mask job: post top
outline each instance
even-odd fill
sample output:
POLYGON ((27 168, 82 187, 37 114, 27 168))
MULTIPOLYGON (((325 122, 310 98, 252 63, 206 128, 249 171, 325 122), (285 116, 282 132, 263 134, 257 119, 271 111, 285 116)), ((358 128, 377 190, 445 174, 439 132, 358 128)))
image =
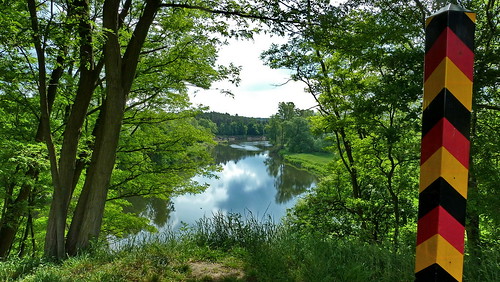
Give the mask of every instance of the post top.
POLYGON ((449 3, 448 4, 439 10, 435 13, 430 16, 434 16, 439 14, 450 11, 455 11, 468 13, 472 13, 472 11, 463 8, 455 4, 449 3))

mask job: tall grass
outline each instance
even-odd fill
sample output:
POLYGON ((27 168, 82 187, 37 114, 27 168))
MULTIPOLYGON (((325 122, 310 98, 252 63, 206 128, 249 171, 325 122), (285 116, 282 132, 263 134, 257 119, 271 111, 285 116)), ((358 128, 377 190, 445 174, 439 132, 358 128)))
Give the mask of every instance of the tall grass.
MULTIPOLYGON (((12 281, 16 280, 31 281, 314 281, 413 281, 414 247, 402 248, 396 253, 391 250, 391 246, 375 245, 335 238, 318 237, 312 234, 300 234, 284 225, 274 223, 271 218, 256 219, 252 214, 245 215, 216 213, 211 217, 202 218, 195 225, 183 229, 181 233, 168 232, 147 238, 142 237, 112 250, 106 245, 95 246, 91 251, 58 263, 49 262, 41 259, 15 260, 0 263, 0 281, 12 281), (201 277, 194 276, 192 269, 193 265, 200 262, 219 265, 224 269, 231 268, 243 272, 244 276, 234 276, 214 278, 209 275, 201 277)), ((483 255, 484 259, 479 261, 466 256, 464 272, 464 281, 497 281, 500 276, 500 254, 496 251, 486 251, 483 255)))
POLYGON ((203 245, 215 248, 226 250, 236 247, 251 248, 259 245, 265 243, 273 242, 280 231, 280 225, 274 223, 271 217, 268 217, 263 220, 259 220, 250 212, 243 216, 237 213, 231 213, 225 214, 221 212, 217 212, 211 217, 203 217, 195 223, 194 230, 192 237, 198 245, 203 245))
POLYGON ((211 218, 204 218, 197 222, 193 234, 197 244, 221 249, 226 251, 236 247, 246 249, 246 269, 248 277, 261 281, 366 281, 373 278, 379 281, 413 281, 413 253, 409 250, 405 250, 398 253, 392 253, 389 247, 376 246, 355 242, 351 242, 328 238, 321 238, 308 234, 298 234, 290 232, 284 225, 274 223, 269 219, 261 221, 251 216, 245 218, 237 214, 227 214, 217 213, 211 218))
MULTIPOLYGON (((204 218, 198 221, 192 231, 193 238, 198 246, 207 246, 225 251, 229 251, 234 248, 243 248, 245 252, 245 268, 248 279, 259 281, 367 281, 371 280, 382 281, 414 281, 414 271, 415 249, 413 245, 399 247, 398 252, 394 252, 392 246, 371 244, 337 238, 318 237, 317 235, 298 233, 281 224, 276 224, 269 218, 260 221, 251 215, 243 217, 237 214, 227 214, 217 213, 211 218, 204 218)), ((482 261, 478 263, 466 256, 464 271, 464 281, 497 281, 500 276, 500 253, 494 248, 484 252, 482 261)))
POLYGON ((466 255, 464 261, 464 277, 463 281, 500 281, 500 250, 497 248, 500 246, 491 246, 491 249, 486 249, 481 252, 480 257, 471 257, 470 255, 466 255))

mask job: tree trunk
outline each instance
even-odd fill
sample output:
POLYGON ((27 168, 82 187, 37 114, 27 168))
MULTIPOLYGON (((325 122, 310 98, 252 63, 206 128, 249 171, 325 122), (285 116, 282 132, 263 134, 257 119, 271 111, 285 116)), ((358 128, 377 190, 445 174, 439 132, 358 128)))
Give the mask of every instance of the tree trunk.
MULTIPOLYGON (((395 253, 398 250, 399 246, 399 236, 400 214, 399 199, 397 195, 396 195, 391 187, 389 190, 390 191, 391 197, 393 204, 393 211, 395 219, 394 226, 393 244, 395 253)), ((392 184, 388 184, 391 185, 392 187, 392 184)))
MULTIPOLYGON (((46 42, 41 38, 41 34, 38 23, 37 12, 37 7, 34 0, 28 0, 28 8, 30 15, 32 31, 33 31, 32 37, 37 57, 38 67, 38 92, 40 96, 40 117, 41 131, 48 150, 53 188, 54 186, 54 198, 57 199, 62 192, 60 184, 56 152, 51 133, 50 122, 49 101, 47 93, 46 71, 45 44, 46 42)), ((56 218, 56 227, 59 232, 53 233, 54 237, 52 238, 56 243, 53 249, 51 249, 49 255, 60 258, 64 256, 64 226, 63 221, 61 218, 61 203, 56 200, 55 209, 51 210, 51 215, 56 218)))
MULTIPOLYGON (((49 114, 51 113, 54 101, 55 101, 59 81, 64 71, 63 65, 65 64, 64 58, 68 51, 64 50, 62 55, 58 56, 56 60, 57 66, 52 72, 47 91, 48 107, 49 114)), ((43 136, 42 125, 43 124, 39 123, 35 138, 36 142, 43 142, 43 136)))
MULTIPOLYGON (((14 201, 6 201, 6 205, 4 209, 0 223, 0 259, 5 259, 8 255, 14 242, 17 231, 21 222, 21 218, 25 212, 22 207, 23 204, 28 198, 32 187, 26 184, 22 186, 20 191, 17 197, 14 201)), ((34 170, 29 170, 32 172, 34 170)))
POLYGON ((37 192, 32 189, 31 188, 31 193, 29 194, 28 205, 28 210, 27 215, 25 232, 21 241, 20 248, 19 247, 18 257, 22 258, 25 254, 26 252, 26 248, 29 235, 31 234, 32 244, 32 252, 34 257, 36 250, 34 240, 34 236, 33 217, 32 208, 34 205, 34 198, 33 194, 37 192))
POLYGON ((138 62, 140 52, 159 5, 159 0, 152 0, 148 1, 122 59, 118 34, 119 19, 118 14, 120 0, 108 0, 104 2, 103 17, 103 26, 108 31, 104 51, 106 78, 106 98, 103 110, 103 114, 96 135, 96 141, 90 165, 87 171, 84 187, 80 196, 68 234, 66 246, 69 255, 75 255, 80 249, 87 248, 91 240, 97 238, 100 232, 109 183, 114 165, 127 96, 131 88, 138 62))
POLYGON ((90 23, 90 8, 87 0, 75 1, 71 10, 75 11, 78 21, 78 31, 80 38, 80 77, 77 91, 74 103, 65 128, 62 147, 59 162, 59 176, 61 189, 61 193, 55 193, 52 201, 47 230, 45 244, 45 251, 47 256, 54 256, 56 247, 59 243, 56 238, 64 238, 66 227, 66 222, 70 200, 74 190, 80 174, 76 169, 78 143, 80 139, 80 133, 86 116, 100 68, 95 68, 92 46, 92 27, 90 23))
MULTIPOLYGON (((469 163, 469 173, 467 209, 466 217, 467 221, 466 220, 467 243, 468 251, 476 262, 479 262, 478 258, 480 257, 481 251, 480 221, 478 212, 479 200, 479 192, 475 172, 473 159, 475 149, 474 144, 471 144, 471 149, 469 163)), ((477 133, 477 111, 473 111, 471 117, 471 128, 470 141, 474 140, 477 133)))

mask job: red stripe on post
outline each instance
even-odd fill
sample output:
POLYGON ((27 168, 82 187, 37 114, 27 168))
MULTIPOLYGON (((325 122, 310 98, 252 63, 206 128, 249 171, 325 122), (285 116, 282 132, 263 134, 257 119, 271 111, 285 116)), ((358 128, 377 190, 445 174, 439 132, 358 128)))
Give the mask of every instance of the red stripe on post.
POLYGON ((425 54, 424 79, 425 81, 432 73, 445 57, 448 57, 472 82, 473 78, 473 70, 474 54, 472 50, 466 45, 463 42, 448 26, 441 34, 433 45, 433 47, 425 54))
POLYGON ((418 221, 418 226, 425 226, 428 228, 418 228, 417 237, 417 246, 424 242, 428 239, 437 234, 440 235, 462 254, 464 253, 464 237, 465 227, 462 225, 442 207, 438 206, 420 219, 418 221))
POLYGON ((421 165, 441 147, 445 147, 465 168, 469 169, 469 163, 470 141, 444 117, 422 138, 421 145, 421 165))

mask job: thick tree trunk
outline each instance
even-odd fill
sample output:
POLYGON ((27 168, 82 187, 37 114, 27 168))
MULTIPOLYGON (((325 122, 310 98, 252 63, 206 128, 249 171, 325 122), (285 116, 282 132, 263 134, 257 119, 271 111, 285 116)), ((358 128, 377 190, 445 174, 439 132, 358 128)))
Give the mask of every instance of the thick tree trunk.
POLYGON ((80 76, 76 96, 65 128, 62 147, 59 162, 59 171, 61 190, 61 194, 55 194, 52 202, 47 229, 45 248, 47 255, 52 256, 56 247, 60 243, 54 238, 64 238, 66 227, 66 221, 68 214, 69 203, 83 168, 81 163, 77 161, 77 152, 81 131, 96 84, 100 72, 103 66, 103 62, 94 67, 94 59, 92 43, 92 27, 90 17, 90 8, 88 0, 80 0, 72 3, 71 10, 78 21, 78 32, 80 39, 80 76), (54 214, 55 210, 59 210, 59 214, 54 214), (61 230, 56 226, 65 226, 61 230))
POLYGON ((87 248, 91 240, 97 238, 100 232, 109 183, 114 165, 127 96, 130 90, 136 70, 140 52, 153 19, 159 6, 159 0, 148 1, 127 48, 122 60, 118 35, 119 18, 118 13, 120 0, 108 0, 104 2, 103 19, 103 27, 108 30, 104 53, 106 76, 106 101, 103 109, 103 113, 96 136, 96 141, 90 165, 87 171, 84 187, 80 196, 68 234, 66 247, 69 255, 75 255, 81 248, 87 248))
MULTIPOLYGON (((40 97, 40 117, 41 131, 48 150, 48 154, 50 163, 52 182, 54 189, 54 198, 58 198, 62 191, 60 185, 56 151, 52 139, 50 123, 49 100, 47 94, 46 72, 45 43, 41 38, 41 34, 38 23, 36 2, 33 0, 28 0, 28 8, 30 15, 33 34, 33 41, 37 57, 38 65, 38 90, 40 97)), ((64 238, 59 231, 53 239, 57 242, 49 255, 54 256, 59 258, 64 256, 64 238)), ((61 206, 59 202, 56 202, 56 208, 50 213, 58 219, 56 221, 58 230, 64 230, 64 225, 61 224, 61 206)))

